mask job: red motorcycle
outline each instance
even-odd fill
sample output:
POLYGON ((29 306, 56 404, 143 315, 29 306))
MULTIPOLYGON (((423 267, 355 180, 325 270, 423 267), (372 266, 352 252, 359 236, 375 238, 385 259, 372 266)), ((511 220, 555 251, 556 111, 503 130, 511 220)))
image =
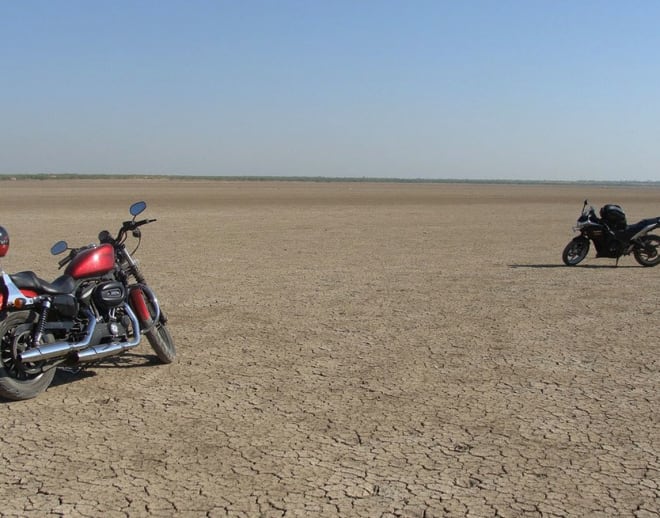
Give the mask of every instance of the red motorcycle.
MULTIPOLYGON (((150 289, 133 256, 141 242, 141 226, 157 220, 153 219, 135 220, 146 208, 146 202, 137 202, 130 207, 131 220, 123 223, 115 238, 106 229, 99 234, 99 243, 70 249, 65 241, 59 241, 50 250, 54 256, 70 251, 59 263, 60 268, 66 267, 63 274, 51 283, 41 279, 31 270, 10 275, 0 270, 0 397, 11 400, 23 400, 35 397, 50 385, 58 367, 83 367, 104 358, 121 354, 137 346, 144 333, 161 363, 172 363, 176 354, 175 345, 167 327, 167 319, 154 292, 150 289), (125 245, 129 233, 138 241, 131 253, 125 245)), ((9 235, 0 226, 0 257, 4 257, 9 247, 9 235)))

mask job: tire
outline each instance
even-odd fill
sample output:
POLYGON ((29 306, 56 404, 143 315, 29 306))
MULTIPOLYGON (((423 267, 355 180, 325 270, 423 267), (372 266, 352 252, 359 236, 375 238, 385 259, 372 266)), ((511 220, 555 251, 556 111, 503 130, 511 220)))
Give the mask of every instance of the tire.
MULTIPOLYGON (((159 321, 151 326, 145 334, 152 348, 161 362, 165 364, 169 364, 173 362, 176 356, 176 348, 172 337, 166 325, 167 318, 160 312, 159 321)), ((144 297, 144 301, 151 318, 151 323, 158 313, 159 309, 155 307, 154 302, 148 297, 144 297)))
POLYGON ((635 260, 641 265, 645 267, 653 267, 660 264, 660 255, 659 251, 660 245, 660 236, 649 234, 639 239, 642 245, 641 247, 636 247, 633 253, 635 260))
POLYGON ((587 255, 591 244, 587 238, 580 236, 575 238, 567 244, 562 253, 562 259, 565 265, 570 266, 574 266, 580 263, 587 255))
MULTIPOLYGON (((31 399, 47 389, 54 377, 56 369, 52 368, 45 372, 35 374, 27 373, 16 360, 12 351, 14 347, 21 350, 28 348, 33 327, 35 323, 35 315, 29 311, 4 313, 4 317, 0 322, 0 397, 15 401, 31 399)), ((34 368, 37 364, 29 364, 28 367, 34 368)))
POLYGON ((176 356, 176 350, 174 342, 165 323, 157 322, 146 334, 148 340, 152 348, 161 362, 165 364, 169 364, 173 362, 176 356))

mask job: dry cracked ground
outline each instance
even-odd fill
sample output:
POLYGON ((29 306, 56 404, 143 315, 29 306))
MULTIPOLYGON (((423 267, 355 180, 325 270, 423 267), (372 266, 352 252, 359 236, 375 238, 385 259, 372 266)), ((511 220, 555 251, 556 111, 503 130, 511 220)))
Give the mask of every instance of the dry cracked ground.
POLYGON ((508 517, 617 516, 660 517, 660 386, 658 281, 660 268, 641 268, 628 256, 615 269, 613 260, 593 258, 576 268, 562 267, 560 256, 585 197, 595 204, 621 203, 631 220, 660 215, 660 188, 594 186, 191 181, 144 178, 111 180, 0 181, 0 221, 12 235, 12 247, 2 266, 9 272, 31 268, 47 280, 57 276, 56 260, 47 253, 52 242, 63 238, 76 245, 91 243, 100 229, 116 230, 133 200, 144 199, 157 223, 144 228, 138 259, 167 311, 180 356, 172 366, 157 365, 146 341, 133 353, 78 373, 60 371, 53 386, 33 401, 0 404, 0 516, 205 516, 508 517))

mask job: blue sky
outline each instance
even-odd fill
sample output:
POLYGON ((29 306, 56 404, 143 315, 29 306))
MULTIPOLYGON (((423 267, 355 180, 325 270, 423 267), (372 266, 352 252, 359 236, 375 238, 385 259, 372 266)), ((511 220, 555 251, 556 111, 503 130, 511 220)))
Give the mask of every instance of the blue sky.
POLYGON ((545 180, 660 180, 660 1, 521 0, 517 1, 338 0, 132 1, 23 0, 0 2, 0 174, 42 173, 248 175, 545 180))

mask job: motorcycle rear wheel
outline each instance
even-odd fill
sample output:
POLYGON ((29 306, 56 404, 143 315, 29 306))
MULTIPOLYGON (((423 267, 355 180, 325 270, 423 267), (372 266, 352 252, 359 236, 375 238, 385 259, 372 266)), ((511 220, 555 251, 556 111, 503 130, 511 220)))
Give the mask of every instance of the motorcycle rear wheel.
MULTIPOLYGON (((0 397, 15 401, 31 399, 47 389, 54 377, 56 369, 52 368, 45 372, 40 372, 35 374, 27 372, 15 358, 15 352, 25 350, 31 343, 30 339, 35 322, 35 316, 28 311, 7 313, 0 323, 0 397)), ((34 364, 28 364, 28 368, 36 368, 34 364)))
POLYGON ((641 265, 645 267, 653 267, 660 264, 660 255, 659 251, 660 247, 660 236, 649 234, 639 239, 642 243, 642 247, 636 248, 633 252, 635 260, 641 265))
POLYGON ((562 259, 565 265, 570 266, 574 266, 580 263, 588 254, 590 246, 589 240, 585 237, 579 236, 570 241, 563 250, 562 259))

